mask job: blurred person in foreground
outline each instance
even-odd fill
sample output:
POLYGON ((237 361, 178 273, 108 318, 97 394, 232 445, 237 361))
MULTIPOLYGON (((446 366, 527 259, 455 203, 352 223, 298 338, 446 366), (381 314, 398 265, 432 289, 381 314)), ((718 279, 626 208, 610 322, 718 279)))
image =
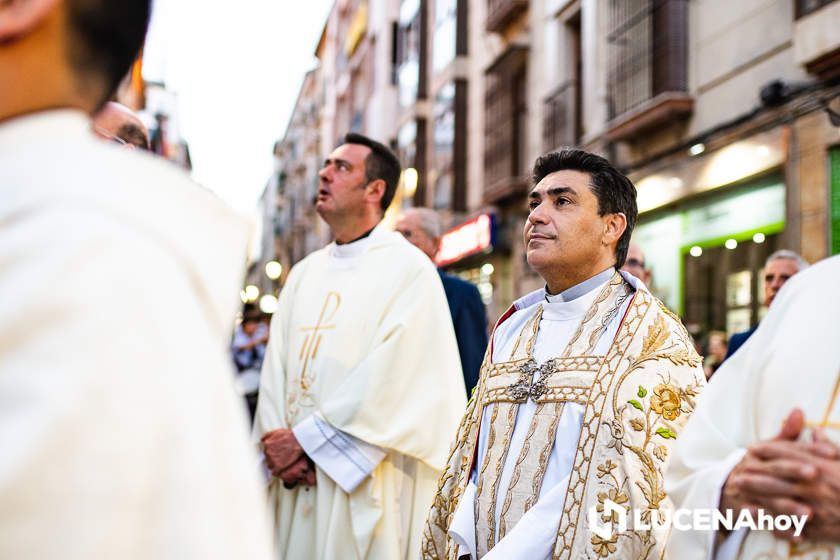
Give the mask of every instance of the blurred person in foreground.
POLYGON ((807 516, 800 539, 792 540, 796 529, 774 533, 766 530, 672 531, 667 557, 681 560, 788 559, 823 559, 840 557, 840 431, 840 346, 837 342, 837 319, 840 315, 840 297, 836 291, 840 274, 840 257, 836 256, 812 266, 788 280, 752 337, 722 366, 698 402, 697 409, 680 436, 665 486, 677 507, 698 510, 732 510, 735 520, 747 509, 755 515, 760 507, 769 515, 807 516))
POLYGON ((434 266, 423 254, 381 221, 398 187, 401 166, 389 148, 362 135, 349 133, 323 164, 315 209, 330 227, 335 241, 296 264, 289 274, 274 315, 262 374, 254 435, 262 443, 266 465, 273 475, 269 485, 269 504, 274 516, 279 560, 318 559, 415 559, 419 545, 424 514, 429 506, 465 401, 457 346, 443 290, 434 266))
POLYGON ((0 506, 0 558, 78 560, 109 558, 125 560, 267 558, 271 551, 253 453, 248 444, 245 410, 234 394, 226 345, 234 320, 249 228, 219 201, 170 166, 102 142, 92 134, 90 117, 111 95, 142 46, 150 12, 150 0, 13 0, 0 3, 0 230, 0 506))
MULTIPOLYGON (((445 291, 456 336, 467 395, 469 397, 478 380, 480 367, 487 344, 487 323, 486 310, 478 289, 471 283, 437 269, 445 291)), ((442 233, 442 225, 439 215, 433 210, 426 208, 412 208, 404 212, 396 226, 396 230, 428 256, 434 262, 439 249, 442 233)))
POLYGON ((637 213, 635 186, 603 157, 579 150, 565 150, 544 155, 536 161, 523 236, 528 264, 545 280, 546 286, 519 299, 497 322, 475 394, 464 417, 426 527, 422 551, 423 559, 541 560, 551 558, 660 558, 665 545, 668 530, 653 528, 618 532, 617 519, 604 509, 607 497, 621 506, 641 511, 670 510, 670 503, 661 488, 671 449, 693 407, 694 398, 705 384, 700 362, 681 323, 634 276, 621 272, 637 213), (590 511, 600 512, 599 521, 613 529, 611 537, 601 538, 588 524, 590 511))
MULTIPOLYGON (((798 254, 793 251, 782 249, 771 254, 765 262, 764 275, 764 303, 769 308, 784 284, 794 275, 808 267, 808 263, 798 254)), ((726 354, 727 359, 735 353, 750 337, 758 327, 758 323, 749 330, 733 334, 729 341, 726 354)))
POLYGON ((93 121, 93 131, 102 139, 111 141, 131 149, 150 150, 148 129, 136 114, 127 107, 117 102, 109 101, 95 115, 93 121))

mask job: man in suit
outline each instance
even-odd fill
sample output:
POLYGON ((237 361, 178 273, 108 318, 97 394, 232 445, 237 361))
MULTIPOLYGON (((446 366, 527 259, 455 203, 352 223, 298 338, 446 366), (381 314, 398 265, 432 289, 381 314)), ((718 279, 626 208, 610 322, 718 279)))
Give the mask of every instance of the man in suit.
MULTIPOLYGON (((439 269, 438 271, 445 291, 452 318, 457 340, 467 394, 469 397, 478 380, 480 367, 487 344, 487 326, 486 309, 477 288, 472 284, 453 275, 447 274, 439 269)), ((439 249, 442 232, 442 226, 440 218, 436 212, 427 208, 411 208, 403 214, 397 224, 396 229, 405 236, 407 240, 420 249, 434 262, 439 249)))
MULTIPOLYGON (((808 267, 808 263, 798 254, 793 251, 782 249, 771 254, 765 263, 764 280, 765 305, 769 307, 783 285, 794 275, 808 267)), ((728 345, 726 359, 734 354, 758 328, 758 323, 746 331, 733 334, 728 345)))

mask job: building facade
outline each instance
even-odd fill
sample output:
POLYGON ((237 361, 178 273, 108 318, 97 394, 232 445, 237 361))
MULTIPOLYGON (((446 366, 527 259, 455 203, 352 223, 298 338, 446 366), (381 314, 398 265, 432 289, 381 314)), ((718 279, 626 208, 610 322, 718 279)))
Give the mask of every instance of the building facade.
MULTIPOLYGON (((646 253, 655 292, 699 334, 715 328, 733 332, 757 321, 764 312, 761 268, 767 255, 777 248, 794 249, 811 262, 840 251, 840 138, 838 134, 840 82, 840 2, 827 0, 569 0, 338 0, 328 18, 317 50, 320 67, 308 80, 318 81, 319 101, 308 108, 299 101, 294 113, 317 112, 317 121, 293 117, 280 150, 286 195, 304 184, 316 185, 319 163, 346 131, 359 131, 392 145, 407 171, 390 213, 414 205, 439 210, 448 228, 440 265, 478 284, 493 318, 518 296, 543 284, 525 263, 521 232, 526 218, 531 166, 539 155, 569 145, 601 153, 627 172, 638 186, 640 218, 635 237, 646 253), (302 153, 291 147, 301 128, 318 131, 318 146, 302 153)), ((288 265, 326 241, 327 234, 312 211, 301 211, 311 242, 298 241, 301 250, 284 249, 288 265)), ((280 236, 300 237, 281 227, 280 236)))
POLYGON ((733 5, 721 1, 653 0, 483 0, 469 3, 484 18, 472 22, 480 43, 476 62, 483 70, 484 137, 467 139, 483 146, 484 162, 476 186, 482 199, 469 198, 476 209, 495 213, 498 239, 490 257, 498 277, 493 279, 502 308, 513 297, 541 285, 525 263, 520 239, 530 167, 540 154, 566 146, 578 146, 604 155, 629 174, 638 187, 640 216, 635 238, 646 251, 656 293, 700 335, 713 329, 735 332, 757 322, 764 313, 762 269, 766 256, 779 247, 796 250, 812 262, 838 251, 838 129, 824 108, 839 109, 840 37, 832 31, 840 22, 840 3, 823 1, 750 0, 733 5))

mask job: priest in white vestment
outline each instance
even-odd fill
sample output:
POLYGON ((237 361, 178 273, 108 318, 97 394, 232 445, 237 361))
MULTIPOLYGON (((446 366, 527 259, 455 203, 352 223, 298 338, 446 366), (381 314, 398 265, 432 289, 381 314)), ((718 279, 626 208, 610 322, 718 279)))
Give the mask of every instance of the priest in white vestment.
POLYGON ((546 281, 546 287, 517 300, 496 324, 476 391, 461 425, 424 534, 422 554, 425 560, 449 559, 538 560, 554 558, 660 558, 668 532, 655 528, 639 530, 617 527, 615 515, 604 509, 608 500, 626 510, 661 511, 671 507, 661 486, 670 448, 704 383, 700 361, 680 323, 653 297, 639 279, 616 270, 623 264, 637 211, 633 184, 602 158, 574 149, 541 157, 535 165, 529 215, 524 232, 528 262, 546 281), (612 534, 599 537, 588 524, 593 513, 612 534))
POLYGON ((837 325, 840 314, 840 257, 833 257, 808 268, 787 281, 754 334, 716 373, 680 440, 667 481, 669 490, 679 508, 715 510, 737 507, 738 503, 780 514, 808 515, 800 543, 764 530, 751 531, 743 527, 730 533, 706 531, 673 531, 669 544, 670 557, 681 560, 722 559, 827 559, 840 557, 840 524, 836 504, 840 502, 840 463, 837 445, 840 441, 840 348, 837 325), (753 495, 738 500, 738 493, 753 495))
POLYGON ((404 238, 380 222, 399 180, 399 163, 387 148, 362 136, 350 134, 326 161, 315 208, 330 226, 336 241, 294 265, 285 283, 273 321, 262 376, 254 435, 261 440, 270 472, 269 501, 275 519, 278 559, 371 559, 390 560, 416 558, 423 525, 448 448, 466 404, 457 347, 443 288, 433 264, 404 238))
POLYGON ((244 558, 262 560, 270 557, 270 542, 255 456, 248 440, 244 408, 236 396, 226 348, 234 320, 243 273, 249 225, 171 164, 93 137, 89 116, 111 93, 140 49, 150 6, 148 0, 85 3, 79 20, 64 17, 81 3, 72 1, 0 2, 0 295, 0 558, 67 560, 196 560, 244 558), (95 51, 80 67, 66 49, 82 55, 105 30, 114 41, 109 52, 95 51), (93 40, 76 27, 87 18, 97 19, 93 40))

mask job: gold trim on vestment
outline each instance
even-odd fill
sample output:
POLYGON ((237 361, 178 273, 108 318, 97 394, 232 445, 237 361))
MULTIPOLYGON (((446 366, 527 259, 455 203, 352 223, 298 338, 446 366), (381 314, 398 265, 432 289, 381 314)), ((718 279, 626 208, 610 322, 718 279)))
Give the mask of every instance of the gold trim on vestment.
POLYGON ((310 408, 314 406, 315 402, 312 391, 317 379, 316 373, 313 369, 312 365, 316 358, 325 332, 335 329, 336 325, 332 322, 341 306, 341 293, 328 290, 315 325, 299 327, 298 331, 303 335, 298 354, 298 361, 302 363, 298 372, 289 375, 286 395, 286 419, 287 425, 293 425, 297 422, 301 407, 310 408))
POLYGON ((499 483, 509 448, 518 410, 518 405, 513 403, 495 403, 491 423, 491 431, 496 434, 501 428, 505 431, 500 444, 491 447, 489 437, 486 454, 479 479, 475 502, 477 529, 477 536, 476 543, 479 556, 484 556, 495 543, 496 526, 495 513, 495 507, 498 500, 499 483), (493 471, 489 471, 489 480, 485 479, 486 466, 494 462, 493 471), (489 481, 489 495, 484 492, 489 481), (483 539, 478 538, 482 533, 487 536, 483 539))
POLYGON ((486 453, 479 473, 475 507, 477 555, 481 558, 515 525, 538 498, 548 461, 555 442, 556 432, 565 402, 574 402, 585 406, 589 401, 589 394, 597 372, 603 367, 604 358, 590 355, 594 346, 590 341, 599 339, 630 291, 620 274, 616 273, 595 298, 560 357, 536 365, 533 355, 544 307, 539 305, 533 315, 521 328, 508 361, 489 365, 486 372, 487 388, 480 405, 494 407, 486 453), (499 485, 508 454, 519 405, 530 399, 538 405, 532 420, 499 511, 498 528, 496 522, 499 485), (496 443, 495 438, 506 423, 503 439, 496 443), (524 357, 517 354, 523 346, 523 336, 527 336, 524 345, 524 357), (532 445, 533 440, 541 443, 535 449, 532 445), (508 414, 498 414, 501 407, 508 414), (592 321, 603 316, 603 321, 592 321), (492 462, 492 471, 486 466, 492 462), (485 492, 489 484, 490 493, 485 492))
POLYGON ((600 426, 600 419, 607 401, 606 397, 612 382, 612 372, 616 371, 619 363, 627 349, 627 343, 634 335, 650 305, 649 298, 643 293, 637 291, 637 297, 642 296, 636 305, 631 305, 608 352, 601 369, 598 373, 584 415, 577 451, 570 476, 559 527, 553 558, 569 559, 580 519, 585 487, 589 474, 591 457, 600 426))
MULTIPOLYGON (((536 403, 553 398, 552 392, 565 393, 562 402, 573 402, 569 395, 585 400, 584 418, 551 558, 585 558, 651 560, 664 556, 668 529, 617 529, 615 518, 603 512, 607 498, 627 509, 645 513, 672 507, 664 491, 664 474, 674 446, 703 386, 702 359, 696 354, 682 323, 642 286, 629 304, 607 354, 587 362, 576 372, 564 371, 575 366, 571 363, 555 364, 556 373, 536 389, 519 383, 526 359, 505 368, 493 364, 488 350, 481 371, 478 388, 460 427, 423 534, 423 560, 458 560, 459 545, 448 533, 453 515, 474 471, 475 449, 484 427, 481 419, 486 406, 499 406, 499 398, 513 399, 499 391, 513 384, 523 399, 536 397, 536 403), (592 532, 586 514, 593 509, 601 513, 601 523, 612 524, 613 536, 604 540, 592 532)), ((582 350, 574 349, 571 353, 581 360, 582 350)), ((507 528, 514 527, 508 514, 507 528)), ((585 337, 576 348, 589 341, 585 337)))

